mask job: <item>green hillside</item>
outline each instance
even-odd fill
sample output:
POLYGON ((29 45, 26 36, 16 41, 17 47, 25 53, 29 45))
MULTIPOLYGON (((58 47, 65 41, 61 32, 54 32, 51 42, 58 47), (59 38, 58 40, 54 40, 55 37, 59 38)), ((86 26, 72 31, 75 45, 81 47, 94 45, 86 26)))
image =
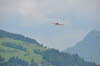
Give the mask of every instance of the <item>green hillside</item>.
POLYGON ((9 60, 7 59, 9 59, 14 56, 17 56, 23 60, 28 61, 26 62, 30 62, 33 58, 35 61, 36 62, 41 62, 43 60, 41 55, 39 55, 33 52, 38 49, 42 50, 41 51, 41 52, 47 50, 45 48, 37 46, 31 44, 27 44, 21 41, 8 38, 0 38, 0 54, 5 60, 5 62, 9 60), (26 49, 25 51, 23 50, 18 49, 13 47, 11 47, 7 45, 4 44, 8 44, 6 43, 11 44, 15 46, 16 45, 17 46, 21 46, 26 49))
MULTIPOLYGON (((99 66, 92 62, 88 62, 84 61, 84 59, 79 57, 78 55, 73 55, 66 53, 61 52, 58 50, 52 48, 48 48, 44 47, 38 43, 36 44, 33 42, 34 43, 25 41, 22 40, 26 38, 24 38, 20 40, 18 38, 20 37, 17 37, 22 35, 18 35, 15 37, 16 34, 9 33, 5 31, 3 31, 7 33, 5 34, 4 35, 2 31, 1 31, 2 33, 0 33, 1 34, 4 36, 0 37, 0 66, 99 66), (9 37, 7 36, 8 34, 9 36, 9 37)), ((32 39, 28 38, 30 39, 29 41, 32 39)))
POLYGON ((0 30, 0 38, 11 38, 17 40, 19 40, 29 43, 40 45, 35 39, 32 39, 19 34, 16 34, 12 33, 2 30, 0 30))

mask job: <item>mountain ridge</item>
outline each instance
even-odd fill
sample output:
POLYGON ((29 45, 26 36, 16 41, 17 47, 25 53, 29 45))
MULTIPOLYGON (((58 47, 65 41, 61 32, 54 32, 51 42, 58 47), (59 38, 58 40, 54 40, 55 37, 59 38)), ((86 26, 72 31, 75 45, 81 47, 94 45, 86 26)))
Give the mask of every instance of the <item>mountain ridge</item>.
POLYGON ((66 52, 73 54, 77 54, 82 57, 85 58, 86 61, 93 61, 97 63, 98 64, 100 64, 100 52, 99 54, 100 48, 100 31, 98 30, 93 30, 91 31, 86 35, 84 39, 77 43, 76 44, 74 47, 69 48, 63 51, 66 52))
POLYGON ((19 34, 12 33, 2 30, 0 30, 0 38, 11 38, 16 40, 20 40, 26 42, 39 45, 39 43, 34 39, 29 38, 19 34))
POLYGON ((68 53, 65 53, 61 52, 58 50, 51 48, 47 48, 41 45, 40 47, 40 45, 36 45, 33 43, 28 42, 21 40, 23 39, 19 40, 18 38, 16 39, 17 36, 20 36, 15 34, 12 35, 15 35, 14 37, 12 36, 11 36, 12 34, 13 33, 11 33, 4 31, 4 34, 3 31, 0 31, 3 33, 0 33, 0 66, 100 66, 100 65, 94 64, 96 63, 84 61, 85 60, 77 55, 78 54, 72 55, 68 53), (10 34, 11 34, 10 36, 9 34, 10 34))

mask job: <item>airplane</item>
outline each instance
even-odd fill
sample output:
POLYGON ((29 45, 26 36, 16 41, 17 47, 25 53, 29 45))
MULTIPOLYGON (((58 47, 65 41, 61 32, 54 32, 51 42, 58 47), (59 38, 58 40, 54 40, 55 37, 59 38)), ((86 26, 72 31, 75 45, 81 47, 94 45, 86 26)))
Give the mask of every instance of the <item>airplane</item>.
POLYGON ((58 25, 65 25, 60 23, 56 22, 58 23, 53 23, 51 24, 58 25))

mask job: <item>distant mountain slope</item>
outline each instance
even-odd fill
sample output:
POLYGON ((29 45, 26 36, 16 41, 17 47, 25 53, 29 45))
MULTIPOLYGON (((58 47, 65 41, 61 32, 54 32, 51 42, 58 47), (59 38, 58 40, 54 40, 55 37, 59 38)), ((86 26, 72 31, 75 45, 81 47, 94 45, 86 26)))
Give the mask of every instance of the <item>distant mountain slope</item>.
POLYGON ((79 42, 73 47, 67 49, 64 51, 70 53, 75 54, 79 54, 77 55, 81 56, 85 58, 85 60, 97 62, 95 63, 100 64, 100 31, 94 30, 90 32, 89 32, 83 40, 79 42))
POLYGON ((11 33, 8 32, 3 30, 0 30, 0 38, 11 38, 16 40, 20 40, 26 42, 34 44, 38 44, 39 46, 39 44, 36 40, 32 39, 29 38, 22 35, 11 33))
MULTIPOLYGON (((26 42, 21 39, 21 40, 15 38, 15 36, 14 37, 9 35, 9 34, 13 35, 11 34, 13 33, 11 33, 6 32, 7 34, 3 34, 4 33, 5 31, 3 33, 0 33, 1 34, 0 37, 0 66, 100 66, 100 65, 96 65, 95 63, 89 62, 84 61, 84 59, 79 57, 78 55, 73 55, 66 53, 61 52, 58 50, 50 48, 48 48, 38 45, 34 45, 36 44, 26 42), (3 37, 2 35, 3 35, 4 35, 3 37)), ((16 35, 17 34, 13 34, 14 35, 16 35)), ((22 35, 17 35, 19 36, 20 36, 22 35)))

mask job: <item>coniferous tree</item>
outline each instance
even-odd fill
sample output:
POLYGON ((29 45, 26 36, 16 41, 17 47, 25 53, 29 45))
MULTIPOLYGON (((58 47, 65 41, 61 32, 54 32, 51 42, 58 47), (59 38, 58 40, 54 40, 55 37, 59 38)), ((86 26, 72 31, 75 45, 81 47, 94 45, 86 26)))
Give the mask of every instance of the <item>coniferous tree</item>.
POLYGON ((33 58, 31 61, 31 65, 29 66, 38 66, 38 65, 34 60, 33 58))

